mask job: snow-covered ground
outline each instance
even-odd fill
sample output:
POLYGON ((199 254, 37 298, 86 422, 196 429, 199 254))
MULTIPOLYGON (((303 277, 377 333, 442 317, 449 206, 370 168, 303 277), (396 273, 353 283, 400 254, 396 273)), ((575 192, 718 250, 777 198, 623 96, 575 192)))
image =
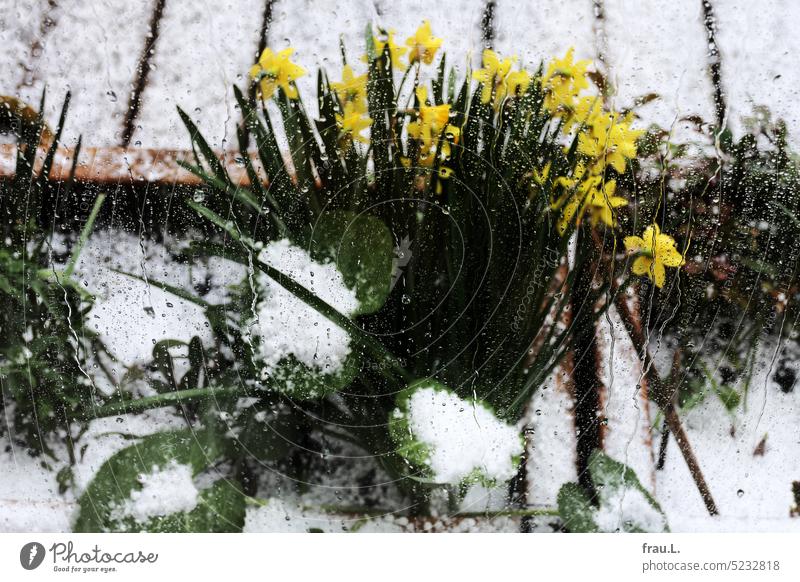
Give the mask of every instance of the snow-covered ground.
MULTIPOLYGON (((800 480, 797 461, 800 457, 800 390, 784 393, 774 381, 776 347, 765 342, 747 395, 734 413, 728 413, 714 394, 684 416, 685 427, 720 511, 720 517, 709 518, 674 441, 668 446, 665 468, 655 471, 653 458, 659 439, 650 439, 646 429, 657 413, 635 389, 642 371, 613 311, 600 325, 601 347, 610 354, 603 370, 606 453, 633 468, 664 509, 672 531, 800 531, 800 518, 789 518, 792 481, 800 480)), ((167 337, 189 339, 193 334, 208 339, 203 315, 194 305, 110 269, 118 269, 181 286, 211 281, 208 297, 223 301, 227 285, 240 281, 246 272, 230 265, 187 265, 173 260, 164 245, 115 230, 96 233, 82 253, 76 275, 99 299, 91 314, 94 325, 118 360, 118 374, 148 360, 153 341, 167 337)), ((307 531, 310 527, 327 531, 410 531, 415 530, 518 531, 518 517, 489 517, 503 505, 505 488, 488 489, 475 485, 461 503, 461 512, 486 513, 485 517, 412 521, 392 515, 331 514, 328 505, 356 505, 365 500, 381 508, 388 498, 395 509, 402 509, 406 503, 374 460, 358 458, 358 451, 341 450, 324 464, 303 495, 293 491, 293 483, 272 469, 265 470, 259 491, 266 503, 248 507, 246 531, 307 531), (375 486, 353 486, 354 480, 370 474, 375 486), (270 500, 276 490, 285 493, 270 500)), ((74 518, 75 501, 105 460, 135 439, 157 431, 184 427, 185 420, 169 407, 143 413, 95 420, 79 443, 80 459, 73 471, 73 486, 63 495, 58 492, 57 472, 67 464, 66 450, 56 446, 57 459, 35 458, 3 437, 0 442, 0 531, 68 531, 74 518)), ((552 508, 560 485, 575 480, 573 400, 569 386, 569 360, 534 397, 519 428, 527 442, 528 501, 533 507, 552 508)), ((164 470, 153 478, 159 482, 173 477, 188 492, 185 473, 164 470)), ((130 511, 148 511, 152 501, 144 491, 130 511)), ((553 518, 536 518, 537 529, 547 531, 553 518)), ((148 389, 142 382, 128 388, 144 395, 148 389)), ((492 418, 475 419, 485 432, 492 418)), ((458 446, 477 454, 476 443, 463 444, 458 446)), ((487 442, 482 459, 497 446, 487 442)), ((438 447, 447 432, 434 434, 438 447)), ((189 494, 179 497, 181 504, 191 502, 189 494)), ((280 268, 282 260, 276 256, 270 260, 280 268)), ((787 355, 796 372, 797 358, 787 355)), ((508 455, 518 455, 521 449, 509 450, 508 455)), ((424 422, 420 430, 431 428, 424 422)))

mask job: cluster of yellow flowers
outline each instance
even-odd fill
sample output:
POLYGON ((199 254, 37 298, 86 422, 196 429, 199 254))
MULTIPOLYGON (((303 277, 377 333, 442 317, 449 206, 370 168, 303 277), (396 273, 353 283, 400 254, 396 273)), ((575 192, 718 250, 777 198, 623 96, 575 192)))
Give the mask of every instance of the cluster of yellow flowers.
POLYGON ((580 223, 587 212, 593 225, 601 222, 611 227, 616 227, 615 209, 627 205, 627 199, 616 195, 616 183, 614 179, 606 180, 607 168, 611 167, 619 173, 624 173, 629 159, 635 158, 637 153, 636 141, 644 130, 631 129, 632 115, 621 116, 618 112, 605 110, 599 96, 585 93, 589 88, 587 72, 590 61, 573 61, 573 48, 561 59, 555 59, 549 65, 542 80, 545 108, 556 118, 560 119, 565 134, 577 133, 578 145, 577 150, 584 157, 571 176, 558 178, 553 182, 563 193, 552 201, 552 208, 562 210, 558 228, 563 233, 572 221, 580 223))
MULTIPOLYGON (((564 192, 552 202, 552 208, 562 210, 558 228, 563 233, 574 219, 579 224, 586 213, 590 214, 592 226, 602 222, 611 228, 617 225, 615 210, 628 204, 625 198, 616 195, 616 179, 606 180, 607 167, 612 167, 619 175, 625 172, 628 161, 637 156, 637 140, 645 131, 632 128, 633 114, 622 115, 617 112, 604 109, 598 96, 584 93, 589 87, 587 76, 589 61, 573 61, 573 48, 563 58, 551 61, 542 80, 545 108, 554 116, 561 120, 563 131, 568 134, 577 131, 577 151, 585 157, 576 167, 571 177, 557 177, 553 184, 564 192)), ((631 269, 635 275, 646 275, 659 289, 665 284, 666 274, 665 267, 680 267, 685 261, 683 255, 677 250, 675 240, 662 232, 657 224, 650 224, 640 236, 629 236, 624 239, 626 250, 636 256, 631 269)), ((548 166, 541 176, 535 176, 541 185, 547 178, 548 166)))
MULTIPOLYGON (((557 228, 563 235, 572 223, 580 224, 587 215, 593 227, 601 222, 609 227, 617 227, 616 210, 628 204, 626 198, 616 195, 616 179, 606 179, 608 169, 612 168, 619 174, 625 173, 628 161, 637 156, 637 140, 644 131, 632 128, 633 116, 606 109, 600 96, 591 93, 587 74, 590 61, 574 61, 571 48, 562 59, 551 60, 541 82, 546 110, 559 121, 563 135, 577 139, 577 150, 581 157, 571 175, 550 177, 550 163, 540 172, 533 171, 534 179, 542 189, 551 191, 550 208, 560 212, 557 228)), ((419 145, 419 165, 431 167, 450 158, 452 144, 458 143, 461 129, 450 124, 451 104, 432 104, 425 88, 419 85, 415 91, 418 106, 410 113, 412 120, 407 127, 408 137, 419 145)), ((472 78, 481 84, 481 101, 499 111, 505 100, 522 97, 530 86, 533 76, 523 68, 512 71, 517 57, 504 59, 488 48, 482 55, 483 67, 473 72, 472 78)), ((647 275, 659 288, 665 283, 665 267, 679 267, 685 260, 676 248, 675 241, 655 224, 648 226, 641 237, 625 237, 625 245, 628 252, 637 254, 632 271, 638 275, 647 275)), ((341 82, 330 83, 343 109, 336 117, 342 142, 369 142, 362 132, 371 126, 367 100, 367 75, 356 75, 350 65, 344 65, 341 82)), ((305 70, 289 60, 294 50, 290 48, 275 53, 267 47, 249 73, 260 97, 265 100, 271 98, 280 87, 289 99, 299 98, 294 81, 305 74, 305 70)), ((394 66, 402 71, 413 65, 431 64, 443 40, 433 36, 429 22, 425 21, 402 47, 395 42, 393 30, 373 40, 377 53, 389 52, 394 66)), ((448 178, 453 170, 440 163, 439 177, 448 178)))
POLYGON ((424 21, 414 34, 406 39, 406 47, 398 46, 394 39, 395 30, 389 30, 385 39, 373 38, 376 51, 379 55, 383 53, 386 46, 388 47, 393 66, 401 70, 405 70, 407 65, 418 63, 431 64, 443 40, 433 36, 429 21, 424 21), (402 58, 408 52, 408 64, 403 63, 402 58))
POLYGON ((482 56, 483 68, 473 72, 473 79, 482 84, 481 95, 482 104, 487 104, 491 101, 494 108, 498 110, 506 96, 514 97, 523 95, 527 90, 531 81, 531 75, 523 69, 512 72, 511 68, 516 59, 501 59, 499 55, 491 50, 485 49, 482 56))
MULTIPOLYGON (((449 123, 451 112, 451 104, 434 105, 429 99, 427 89, 419 85, 414 91, 419 106, 412 113, 413 119, 407 126, 408 137, 416 141, 419 148, 418 162, 421 166, 430 167, 435 164, 437 151, 441 154, 440 161, 447 161, 451 155, 451 144, 458 142, 461 129, 449 123)), ((441 38, 434 37, 429 22, 425 21, 406 41, 407 48, 398 46, 394 40, 394 31, 390 30, 384 40, 374 38, 376 51, 381 54, 387 46, 394 66, 405 71, 406 65, 401 58, 408 53, 407 66, 431 64, 443 42, 441 38)), ((448 178, 452 172, 448 167, 441 167, 439 171, 440 178, 448 178)), ((411 164, 411 159, 402 158, 403 164, 411 164)))
POLYGON ((341 138, 354 140, 364 143, 369 141, 360 133, 365 129, 371 126, 372 120, 368 115, 367 92, 366 94, 367 74, 356 76, 349 65, 344 65, 341 82, 331 84, 343 107, 343 114, 336 114, 336 120, 341 130, 341 138))

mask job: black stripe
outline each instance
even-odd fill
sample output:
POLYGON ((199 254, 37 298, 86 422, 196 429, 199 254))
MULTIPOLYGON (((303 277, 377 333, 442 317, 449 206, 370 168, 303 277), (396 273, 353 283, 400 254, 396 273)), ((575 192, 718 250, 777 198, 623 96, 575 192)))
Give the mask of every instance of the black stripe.
POLYGON ((717 24, 716 18, 710 0, 702 0, 704 23, 706 29, 708 44, 709 71, 711 76, 714 92, 715 112, 718 128, 722 129, 725 118, 726 104, 724 92, 722 84, 721 63, 721 57, 716 40, 717 24))
POLYGON ((146 86, 148 75, 151 67, 150 62, 154 52, 159 33, 159 27, 165 6, 166 0, 157 0, 150 22, 150 28, 139 63, 137 77, 129 101, 129 105, 124 118, 121 142, 122 147, 128 147, 134 131, 134 127, 141 105, 142 95, 146 86))
POLYGON ((495 33, 494 24, 496 3, 495 0, 487 0, 484 9, 481 23, 483 47, 491 50, 495 37, 495 33))

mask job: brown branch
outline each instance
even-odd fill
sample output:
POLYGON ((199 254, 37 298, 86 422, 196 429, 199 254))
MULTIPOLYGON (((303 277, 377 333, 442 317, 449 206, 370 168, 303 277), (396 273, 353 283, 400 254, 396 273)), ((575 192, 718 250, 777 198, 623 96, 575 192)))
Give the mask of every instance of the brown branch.
POLYGON ((674 436, 692 477, 708 512, 712 516, 718 514, 718 510, 704 477, 700 466, 690 444, 688 437, 683 427, 673 401, 675 386, 666 387, 659 376, 648 348, 643 329, 634 316, 623 293, 617 293, 615 302, 620 316, 623 320, 634 347, 641 356, 643 361, 643 370, 650 387, 652 399, 664 412, 667 425, 674 436))

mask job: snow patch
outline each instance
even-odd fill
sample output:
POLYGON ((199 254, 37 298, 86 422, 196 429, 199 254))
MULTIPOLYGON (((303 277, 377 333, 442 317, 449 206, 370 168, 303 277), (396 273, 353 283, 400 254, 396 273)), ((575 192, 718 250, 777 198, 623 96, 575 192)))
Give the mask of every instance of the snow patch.
POLYGON ((664 517, 648 500, 640 490, 634 487, 621 487, 602 498, 600 509, 595 513, 595 522, 600 531, 607 532, 626 531, 632 527, 647 532, 661 532, 665 530, 666 525, 664 517))
POLYGON ((451 392, 423 386, 410 396, 407 405, 407 417, 409 429, 415 440, 426 445, 429 453, 428 463, 437 482, 457 484, 477 470, 491 480, 504 481, 512 478, 516 472, 516 459, 523 453, 523 445, 517 428, 506 424, 495 417, 493 413, 484 406, 463 400, 451 392))
POLYGON ((120 507, 116 508, 114 514, 116 518, 132 517, 139 523, 144 523, 154 517, 169 515, 174 513, 190 511, 196 507, 198 499, 198 491, 193 482, 191 467, 173 460, 163 468, 154 467, 152 472, 148 474, 140 474, 139 479, 143 489, 132 491, 129 499, 120 507))
MULTIPOLYGON (((350 352, 350 338, 346 332, 291 293, 265 274, 258 275, 258 283, 261 289, 261 299, 256 307, 256 316, 251 323, 251 332, 260 338, 258 350, 265 367, 264 371, 266 375, 273 373, 279 363, 291 355, 303 364, 324 374, 330 374, 339 371, 350 352)), ((348 288, 334 263, 322 263, 314 261, 308 252, 285 239, 269 243, 259 255, 259 260, 282 272, 345 315, 351 315, 360 307, 354 291, 348 288)))

